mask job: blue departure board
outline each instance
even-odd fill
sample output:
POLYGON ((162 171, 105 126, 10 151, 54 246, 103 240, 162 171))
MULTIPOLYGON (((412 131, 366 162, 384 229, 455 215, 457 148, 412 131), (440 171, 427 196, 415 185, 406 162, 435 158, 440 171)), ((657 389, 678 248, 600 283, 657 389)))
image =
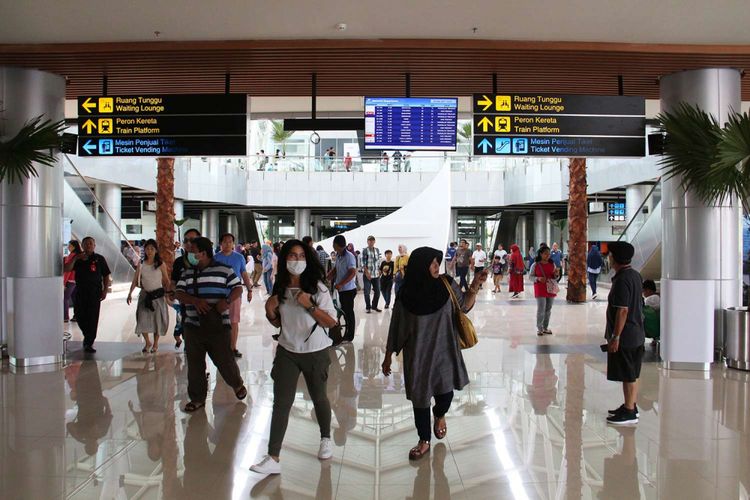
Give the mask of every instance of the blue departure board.
POLYGON ((456 151, 456 139, 458 98, 399 98, 365 97, 365 149, 375 149, 379 150, 390 149, 452 151, 456 151))

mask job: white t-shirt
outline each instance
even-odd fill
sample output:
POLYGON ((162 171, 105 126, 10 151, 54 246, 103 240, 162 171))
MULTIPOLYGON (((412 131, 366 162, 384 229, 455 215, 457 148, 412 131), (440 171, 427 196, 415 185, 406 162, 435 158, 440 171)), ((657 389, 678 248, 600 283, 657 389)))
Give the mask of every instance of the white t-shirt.
POLYGON ((650 296, 645 298, 644 301, 645 305, 651 307, 656 310, 660 310, 660 296, 656 294, 654 294, 650 296))
MULTIPOLYGON (((312 327, 317 323, 312 315, 305 310, 294 298, 299 289, 287 288, 285 299, 279 308, 281 320, 281 328, 279 343, 284 349, 296 353, 303 353, 316 352, 331 346, 332 342, 323 328, 319 324, 312 332, 312 327)), ((317 293, 312 296, 312 300, 318 308, 329 314, 332 318, 336 318, 336 313, 330 293, 323 283, 319 283, 317 293)))
POLYGON ((482 250, 476 250, 472 255, 473 260, 474 258, 474 266, 477 267, 485 267, 486 262, 487 258, 487 254, 482 250))
POLYGON ((507 251, 503 250, 497 250, 494 252, 494 256, 500 258, 502 264, 505 264, 506 262, 507 251))

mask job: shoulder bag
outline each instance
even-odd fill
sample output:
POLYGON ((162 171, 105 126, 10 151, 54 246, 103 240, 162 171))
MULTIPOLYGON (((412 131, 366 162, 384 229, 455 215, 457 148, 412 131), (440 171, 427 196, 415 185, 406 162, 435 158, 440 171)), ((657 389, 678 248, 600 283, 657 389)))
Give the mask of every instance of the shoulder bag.
POLYGON ((552 278, 547 278, 544 268, 543 264, 539 267, 541 267, 543 276, 546 278, 546 282, 545 282, 547 293, 557 295, 560 291, 558 282, 554 278, 554 274, 552 278))
POLYGON ((458 330, 458 336, 459 344, 461 349, 467 349, 475 346, 478 342, 478 340, 475 328, 473 324, 466 314, 461 310, 460 305, 451 284, 443 277, 441 279, 448 290, 451 297, 456 326, 458 330))

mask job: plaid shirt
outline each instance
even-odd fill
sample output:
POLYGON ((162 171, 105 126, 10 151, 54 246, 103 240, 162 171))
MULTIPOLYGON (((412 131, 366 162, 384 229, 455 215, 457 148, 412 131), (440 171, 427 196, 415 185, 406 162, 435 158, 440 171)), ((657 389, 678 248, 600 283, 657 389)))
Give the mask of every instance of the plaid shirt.
POLYGON ((379 277, 379 264, 382 259, 380 251, 377 247, 369 248, 371 247, 365 247, 361 253, 361 256, 363 264, 362 270, 366 268, 369 272, 371 277, 375 278, 379 277))

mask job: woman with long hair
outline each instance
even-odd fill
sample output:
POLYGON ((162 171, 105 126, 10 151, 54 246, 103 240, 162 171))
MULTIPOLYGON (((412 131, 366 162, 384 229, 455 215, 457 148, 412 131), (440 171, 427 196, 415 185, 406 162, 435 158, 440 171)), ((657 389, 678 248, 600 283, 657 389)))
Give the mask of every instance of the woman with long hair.
POLYGON ((266 319, 280 331, 271 376, 274 382, 273 391, 274 395, 268 453, 259 463, 252 466, 251 471, 262 474, 281 474, 281 466, 279 457, 291 410, 295 398, 299 376, 303 375, 313 403, 321 437, 318 458, 324 460, 332 457, 331 429, 331 408, 327 395, 327 383, 330 360, 329 349, 332 344, 326 330, 336 325, 336 311, 325 281, 325 275, 317 255, 311 246, 295 239, 287 241, 281 249, 278 261, 278 272, 272 295, 265 304, 266 319))
POLYGON ((547 284, 559 278, 558 270, 553 261, 550 260, 551 251, 549 247, 545 245, 539 248, 531 277, 534 284, 534 293, 537 303, 537 336, 552 335, 549 325, 552 307, 556 294, 552 292, 547 284))
POLYGON ((406 246, 401 243, 398 247, 398 255, 395 260, 394 279, 394 283, 395 287, 394 291, 397 296, 404 280, 410 257, 406 246))
POLYGON ((524 282, 523 277, 525 273, 525 263, 519 247, 516 243, 511 246, 511 253, 509 259, 509 292, 513 294, 510 298, 517 298, 524 290, 524 282))
POLYGON ((166 335, 169 323, 167 302, 165 298, 165 289, 169 289, 170 283, 167 267, 162 261, 158 251, 158 246, 155 240, 149 239, 144 246, 145 257, 143 263, 136 268, 136 272, 127 297, 127 304, 130 305, 132 301, 132 292, 137 287, 142 288, 138 298, 136 313, 136 325, 135 332, 138 336, 143 335, 145 343, 142 353, 157 353, 159 337, 166 335), (148 337, 149 333, 153 333, 153 346, 148 337))
MULTIPOLYGON (((63 278, 64 286, 64 322, 69 323, 69 310, 73 303, 73 298, 75 291, 75 271, 68 272, 64 272, 63 278)), ((69 240, 68 247, 69 254, 64 259, 64 265, 68 264, 75 259, 76 256, 82 252, 80 244, 77 240, 69 240)))
POLYGON ((461 352, 456 325, 452 294, 464 312, 468 312, 473 306, 480 286, 487 278, 487 270, 476 274, 467 292, 463 292, 449 275, 440 276, 441 251, 426 246, 414 250, 409 259, 409 271, 397 295, 391 319, 385 357, 382 367, 384 376, 391 376, 392 354, 403 351, 402 369, 405 381, 406 397, 412 402, 419 443, 408 452, 411 460, 419 459, 429 452, 432 432, 437 439, 443 439, 447 433, 445 416, 450 407, 454 390, 460 390, 470 382, 461 352), (436 405, 432 408, 434 423, 430 429, 430 408, 433 397, 436 405))
POLYGON ((592 246, 587 257, 587 271, 589 284, 592 292, 592 300, 597 298, 597 281, 603 265, 603 259, 601 254, 597 245, 592 245, 592 246))

